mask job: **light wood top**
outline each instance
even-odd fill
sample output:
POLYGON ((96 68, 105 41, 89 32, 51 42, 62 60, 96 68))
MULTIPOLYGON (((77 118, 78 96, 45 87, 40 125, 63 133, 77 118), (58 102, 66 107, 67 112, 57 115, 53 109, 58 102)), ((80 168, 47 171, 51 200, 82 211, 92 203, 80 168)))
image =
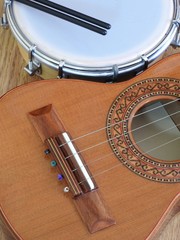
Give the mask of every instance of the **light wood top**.
MULTIPOLYGON (((7 92, 9 90, 19 85, 29 82, 39 80, 41 80, 41 78, 36 76, 35 77, 31 77, 22 69, 25 65, 25 63, 21 55, 17 46, 17 43, 14 38, 10 30, 11 29, 5 30, 1 28, 0 29, 0 96, 7 92)), ((160 236, 159 240, 178 240, 180 237, 180 214, 177 214, 171 221, 160 236)), ((163 57, 165 57, 172 54, 176 52, 180 52, 180 49, 173 49, 172 47, 168 47, 170 48, 165 52, 163 57)), ((2 14, 2 10, 3 0, 0 0, 0 17, 2 14)), ((2 240, 6 240, 2 231, 0 231, 0 239, 2 240)))

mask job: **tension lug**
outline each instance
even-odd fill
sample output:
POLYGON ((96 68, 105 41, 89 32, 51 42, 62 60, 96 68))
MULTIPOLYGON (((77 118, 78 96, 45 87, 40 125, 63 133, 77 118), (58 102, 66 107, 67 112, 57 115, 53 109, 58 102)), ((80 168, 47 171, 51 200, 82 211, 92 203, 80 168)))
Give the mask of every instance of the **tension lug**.
POLYGON ((5 13, 3 13, 3 15, 0 20, 0 25, 5 29, 7 29, 9 25, 8 24, 7 18, 5 13))
POLYGON ((174 23, 178 26, 178 30, 177 34, 173 40, 171 44, 173 47, 180 47, 180 19, 176 20, 174 20, 174 23))
POLYGON ((60 79, 64 77, 63 70, 63 69, 65 62, 64 60, 61 60, 59 63, 58 73, 57 78, 60 79))
POLYGON ((42 71, 41 72, 41 67, 40 63, 34 60, 33 59, 33 53, 36 49, 36 46, 34 45, 33 44, 30 48, 28 53, 29 57, 29 62, 24 69, 30 76, 32 76, 36 74, 36 75, 40 75, 42 71))
POLYGON ((2 17, 0 19, 0 25, 5 29, 7 29, 9 26, 7 17, 6 10, 7 6, 11 4, 11 1, 10 0, 6 0, 4 1, 3 12, 2 17))
POLYGON ((41 65, 38 63, 33 61, 29 61, 29 62, 26 66, 25 68, 24 66, 24 70, 31 76, 32 76, 36 74, 36 75, 40 75, 41 73, 41 65))

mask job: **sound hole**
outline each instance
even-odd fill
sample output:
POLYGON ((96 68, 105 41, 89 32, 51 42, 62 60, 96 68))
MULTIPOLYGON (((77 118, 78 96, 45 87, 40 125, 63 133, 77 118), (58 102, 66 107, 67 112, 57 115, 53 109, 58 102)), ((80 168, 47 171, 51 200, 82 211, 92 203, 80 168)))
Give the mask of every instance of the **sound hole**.
POLYGON ((132 124, 132 135, 135 142, 135 146, 137 146, 143 154, 148 155, 152 157, 160 160, 171 161, 180 159, 180 101, 176 100, 168 100, 154 101, 150 103, 146 104, 137 111, 133 119, 132 124))

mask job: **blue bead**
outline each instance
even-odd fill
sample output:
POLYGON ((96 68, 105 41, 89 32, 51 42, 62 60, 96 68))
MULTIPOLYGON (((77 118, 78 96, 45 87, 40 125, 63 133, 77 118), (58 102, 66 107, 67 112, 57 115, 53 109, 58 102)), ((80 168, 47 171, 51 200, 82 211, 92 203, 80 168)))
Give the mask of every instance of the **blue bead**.
POLYGON ((47 155, 50 154, 50 150, 48 149, 47 149, 43 152, 47 155))
POLYGON ((63 175, 62 174, 58 174, 58 180, 61 180, 59 181, 63 180, 63 175))
POLYGON ((57 165, 56 161, 54 160, 52 161, 51 162, 51 166, 54 167, 57 165))

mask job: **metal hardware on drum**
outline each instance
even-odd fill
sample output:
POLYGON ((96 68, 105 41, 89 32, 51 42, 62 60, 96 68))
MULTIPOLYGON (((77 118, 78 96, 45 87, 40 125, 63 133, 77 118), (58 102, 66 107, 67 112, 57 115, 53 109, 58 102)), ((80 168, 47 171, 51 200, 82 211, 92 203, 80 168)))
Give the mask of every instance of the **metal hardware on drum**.
POLYGON ((61 79, 61 78, 65 77, 63 74, 63 67, 65 62, 63 61, 65 60, 61 60, 59 63, 58 73, 57 78, 61 79))
POLYGON ((149 61, 147 56, 146 55, 142 55, 141 57, 144 62, 144 69, 147 69, 148 67, 149 61))
POLYGON ((28 53, 29 57, 29 61, 25 68, 23 69, 31 76, 32 76, 36 74, 39 75, 41 74, 41 64, 39 62, 35 61, 33 61, 33 51, 35 51, 36 47, 35 45, 32 45, 29 50, 28 53))
POLYGON ((114 77, 113 75, 113 80, 116 80, 118 77, 118 65, 114 65, 113 67, 114 77))
POLYGON ((7 18, 5 13, 3 13, 3 15, 1 19, 0 24, 2 27, 6 29, 8 26, 7 18))
POLYGON ((178 28, 179 28, 179 32, 173 41, 172 44, 174 47, 180 47, 180 19, 176 20, 175 19, 174 23, 177 24, 178 28))
POLYGON ((177 36, 176 41, 175 39, 175 43, 172 44, 176 46, 176 47, 180 47, 180 32, 177 36))
POLYGON ((6 9, 7 5, 11 3, 11 1, 9 0, 5 0, 7 1, 4 1, 3 11, 3 15, 2 16, 0 19, 0 25, 5 29, 7 29, 9 25, 8 22, 7 18, 6 9))

